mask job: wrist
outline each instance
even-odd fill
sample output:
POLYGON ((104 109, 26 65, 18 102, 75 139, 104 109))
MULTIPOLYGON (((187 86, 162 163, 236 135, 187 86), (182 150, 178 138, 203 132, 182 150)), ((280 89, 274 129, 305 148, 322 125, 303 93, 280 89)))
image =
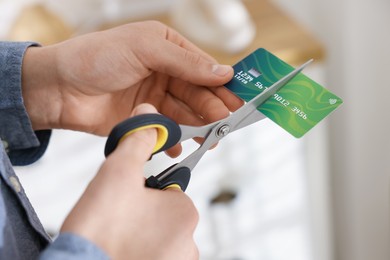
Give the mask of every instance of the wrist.
POLYGON ((34 130, 38 130, 56 128, 60 112, 61 104, 61 98, 58 88, 55 56, 52 48, 48 47, 31 47, 27 49, 23 59, 22 72, 22 91, 23 101, 25 106, 34 130))

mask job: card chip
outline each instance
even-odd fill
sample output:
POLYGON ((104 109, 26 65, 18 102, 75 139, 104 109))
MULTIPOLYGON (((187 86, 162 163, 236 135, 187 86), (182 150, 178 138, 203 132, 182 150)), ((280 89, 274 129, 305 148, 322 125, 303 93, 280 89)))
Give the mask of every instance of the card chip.
POLYGON ((256 78, 262 75, 262 73, 256 69, 254 68, 252 68, 247 72, 256 78))

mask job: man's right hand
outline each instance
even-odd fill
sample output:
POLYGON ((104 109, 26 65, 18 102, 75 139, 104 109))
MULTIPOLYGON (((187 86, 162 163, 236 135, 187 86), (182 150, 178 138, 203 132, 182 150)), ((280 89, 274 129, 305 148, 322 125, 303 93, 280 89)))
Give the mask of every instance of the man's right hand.
MULTIPOLYGON (((134 133, 121 142, 116 149, 106 160, 96 176, 91 182, 83 195, 66 219, 60 232, 70 232, 85 237, 106 251, 109 256, 114 259, 198 259, 198 251, 193 239, 193 234, 198 221, 198 214, 190 198, 184 193, 179 190, 169 190, 163 191, 151 189, 144 186, 143 168, 145 163, 149 158, 156 142, 157 134, 156 129, 148 129, 134 133)), ((143 104, 134 109, 133 115, 157 112, 153 106, 143 104)))

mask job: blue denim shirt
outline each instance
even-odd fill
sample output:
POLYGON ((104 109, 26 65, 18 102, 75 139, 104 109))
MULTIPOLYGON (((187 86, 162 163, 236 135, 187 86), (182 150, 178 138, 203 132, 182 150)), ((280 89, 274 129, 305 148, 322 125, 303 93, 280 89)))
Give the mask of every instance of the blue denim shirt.
POLYGON ((61 233, 53 243, 45 231, 17 178, 11 165, 25 165, 33 163, 41 157, 45 151, 49 142, 51 131, 47 130, 34 132, 24 106, 21 91, 21 84, 22 62, 24 53, 27 48, 37 44, 28 42, 19 43, 9 42, 0 42, 0 172, 0 259, 80 259, 108 259, 106 254, 94 244, 86 239, 71 233, 61 233))

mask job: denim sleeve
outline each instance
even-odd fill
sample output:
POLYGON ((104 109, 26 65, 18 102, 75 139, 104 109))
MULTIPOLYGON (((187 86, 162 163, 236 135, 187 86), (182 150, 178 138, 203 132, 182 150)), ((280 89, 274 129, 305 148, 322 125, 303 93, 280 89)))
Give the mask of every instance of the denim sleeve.
MULTIPOLYGON (((37 46, 37 44, 29 42, 23 42, 19 43, 11 42, 0 42, 0 143, 0 184, 13 181, 10 186, 10 190, 14 187, 17 177, 14 173, 10 164, 8 157, 10 158, 13 165, 24 165, 32 163, 41 157, 47 147, 50 137, 51 131, 49 130, 34 132, 23 102, 21 83, 22 75, 22 63, 24 54, 27 48, 31 46, 37 46), (7 152, 8 156, 3 156, 3 147, 7 152)), ((34 234, 39 234, 44 232, 41 227, 32 224, 32 220, 36 220, 35 214, 25 194, 21 192, 20 187, 7 199, 6 203, 0 204, 0 232, 4 232, 5 223, 13 236, 4 237, 0 235, 0 249, 4 244, 6 239, 10 244, 15 243, 9 249, 16 248, 21 245, 30 244, 34 244, 33 241, 28 241, 29 237, 34 237, 34 234), (25 232, 34 232, 30 229, 19 230, 23 226, 17 225, 14 214, 18 214, 19 219, 27 219, 30 223, 35 232, 32 236, 27 236, 25 232), (12 239, 19 235, 19 239, 12 239)), ((80 259, 108 259, 108 256, 103 251, 90 241, 76 235, 68 233, 63 233, 52 243, 47 246, 40 256, 42 260, 80 259)), ((22 255, 32 250, 24 246, 24 250, 15 252, 7 252, 11 255, 22 255)), ((4 188, 0 190, 4 192, 9 189, 4 188)), ((0 192, 0 203, 2 198, 2 192, 0 192)))
POLYGON ((61 233, 57 239, 49 246, 45 250, 41 255, 39 259, 42 260, 66 260, 70 259, 75 260, 105 260, 109 258, 105 252, 101 249, 91 242, 81 237, 74 234, 68 233, 61 233))
POLYGON ((22 63, 24 54, 27 48, 31 46, 39 46, 35 43, 29 42, 0 42, 0 139, 2 140, 13 165, 25 165, 33 163, 41 157, 45 151, 49 142, 51 130, 38 131, 34 132, 23 102, 21 89, 22 69, 22 63))

